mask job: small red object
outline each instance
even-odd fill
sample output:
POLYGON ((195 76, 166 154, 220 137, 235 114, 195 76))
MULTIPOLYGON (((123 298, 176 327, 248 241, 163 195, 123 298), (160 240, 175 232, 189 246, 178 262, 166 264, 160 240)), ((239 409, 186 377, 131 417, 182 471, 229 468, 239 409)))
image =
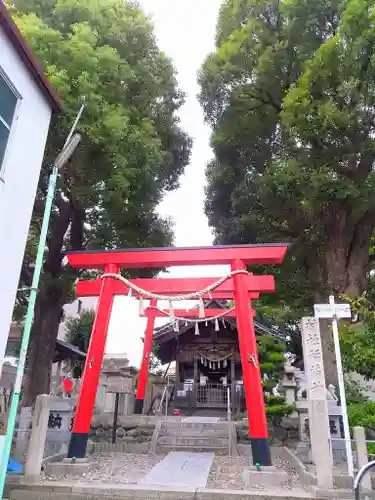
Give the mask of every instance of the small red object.
POLYGON ((69 393, 71 393, 73 389, 73 383, 71 379, 67 378, 65 380, 64 378, 63 384, 64 392, 69 393))
POLYGON ((174 416, 179 417, 180 415, 180 410, 178 409, 174 409, 173 412, 174 416))

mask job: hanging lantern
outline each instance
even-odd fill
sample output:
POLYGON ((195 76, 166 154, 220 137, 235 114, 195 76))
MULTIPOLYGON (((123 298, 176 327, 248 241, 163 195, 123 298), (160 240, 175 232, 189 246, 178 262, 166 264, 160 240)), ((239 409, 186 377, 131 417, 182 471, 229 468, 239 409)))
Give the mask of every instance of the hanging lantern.
POLYGON ((177 319, 174 324, 174 330, 175 332, 179 332, 179 320, 177 319))
POLYGON ((224 368, 228 367, 227 366, 227 361, 225 358, 224 363, 224 368))
POLYGON ((212 369, 212 364, 210 360, 209 364, 209 368, 212 369))
POLYGON ((71 393, 73 390, 73 381, 69 378, 64 378, 63 383, 63 388, 65 393, 71 393))
POLYGON ((188 326, 188 322, 189 321, 185 320, 185 326, 188 326))
POLYGON ((205 324, 206 328, 208 325, 208 321, 206 319, 205 324))
POLYGON ((224 328, 227 328, 226 323, 223 317, 222 319, 222 323, 224 328))
POLYGON ((197 321, 195 324, 195 335, 198 335, 196 336, 200 335, 198 323, 197 321))
POLYGON ((132 288, 129 288, 128 295, 128 297, 132 297, 132 288))
POLYGON ((219 331, 220 327, 219 329, 219 323, 217 317, 215 320, 215 331, 219 331))

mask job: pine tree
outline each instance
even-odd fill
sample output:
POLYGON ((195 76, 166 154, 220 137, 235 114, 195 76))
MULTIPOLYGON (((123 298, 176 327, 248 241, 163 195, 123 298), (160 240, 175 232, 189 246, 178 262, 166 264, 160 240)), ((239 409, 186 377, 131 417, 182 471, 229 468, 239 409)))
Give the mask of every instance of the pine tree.
POLYGON ((279 426, 283 418, 294 410, 294 405, 286 404, 284 395, 277 396, 272 393, 283 377, 285 360, 285 345, 281 343, 271 335, 264 335, 257 338, 259 360, 261 373, 263 377, 263 386, 265 401, 267 418, 270 424, 274 426, 279 426))

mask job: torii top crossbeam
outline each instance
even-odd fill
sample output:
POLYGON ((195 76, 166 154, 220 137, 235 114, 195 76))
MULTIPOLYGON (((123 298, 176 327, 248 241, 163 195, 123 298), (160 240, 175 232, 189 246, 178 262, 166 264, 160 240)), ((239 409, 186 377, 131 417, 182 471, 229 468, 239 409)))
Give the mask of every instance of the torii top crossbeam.
POLYGON ((273 244, 267 244, 223 246, 197 247, 178 248, 174 247, 163 248, 111 250, 96 251, 66 251, 67 262, 74 268, 86 269, 103 269, 109 264, 114 264, 121 268, 146 268, 201 265, 227 265, 236 260, 240 260, 246 264, 279 264, 283 261, 288 247, 288 243, 277 243, 273 244))
MULTIPOLYGON (((219 279, 218 278, 149 278, 133 279, 132 283, 150 292, 173 295, 181 295, 205 288, 219 279)), ((257 298, 255 294, 271 292, 275 291, 275 281, 273 276, 264 275, 260 276, 250 274, 246 277, 248 292, 254 294, 251 298, 257 298)), ((76 294, 78 297, 91 296, 99 296, 102 285, 102 279, 97 279, 92 281, 78 281, 76 288, 76 294)), ((217 287, 213 293, 217 299, 222 293, 225 298, 232 298, 234 288, 233 277, 217 287)), ((117 280, 112 287, 112 293, 115 295, 124 295, 128 293, 129 289, 123 282, 117 280)))

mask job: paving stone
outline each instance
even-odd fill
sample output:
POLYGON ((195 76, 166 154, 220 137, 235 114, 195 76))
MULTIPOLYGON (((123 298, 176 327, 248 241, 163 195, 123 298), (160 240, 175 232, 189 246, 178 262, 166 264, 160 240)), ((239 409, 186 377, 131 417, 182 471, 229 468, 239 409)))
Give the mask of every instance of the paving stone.
POLYGON ((214 457, 214 453, 171 452, 138 483, 142 485, 181 486, 197 487, 206 487, 208 476, 210 472, 214 457))

